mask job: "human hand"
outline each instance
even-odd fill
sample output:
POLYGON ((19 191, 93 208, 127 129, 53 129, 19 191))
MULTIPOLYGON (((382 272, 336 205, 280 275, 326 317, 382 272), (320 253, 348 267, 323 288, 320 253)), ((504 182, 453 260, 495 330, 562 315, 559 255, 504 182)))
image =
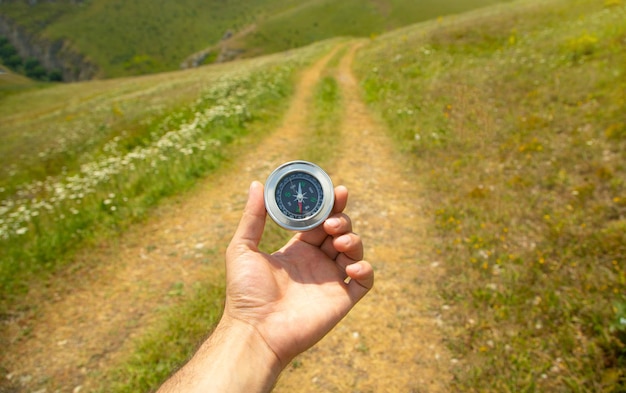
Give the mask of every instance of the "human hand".
POLYGON ((347 188, 340 186, 335 189, 335 201, 332 214, 321 226, 311 231, 298 233, 281 249, 270 255, 259 251, 258 246, 265 227, 266 213, 263 198, 263 185, 257 181, 250 186, 249 198, 238 228, 228 248, 226 256, 227 288, 224 316, 220 323, 246 325, 254 330, 274 354, 281 370, 297 355, 313 345, 332 329, 373 286, 374 276, 372 266, 363 260, 363 247, 360 237, 352 232, 352 225, 349 217, 342 213, 347 203, 347 188), (348 283, 343 281, 348 277, 352 280, 348 283))
POLYGON ((161 386, 159 393, 180 392, 192 393, 209 391, 222 392, 270 392, 280 373, 296 355, 309 348, 330 331, 373 286, 374 276, 372 266, 363 260, 363 247, 360 237, 353 233, 350 218, 342 213, 347 203, 347 188, 336 187, 333 213, 321 226, 311 231, 298 233, 281 249, 270 255, 259 251, 258 246, 265 227, 266 214, 261 183, 253 182, 250 188, 249 198, 239 225, 226 253, 227 291, 224 313, 217 327, 188 363, 161 386), (352 279, 349 283, 345 283, 346 276, 352 279))

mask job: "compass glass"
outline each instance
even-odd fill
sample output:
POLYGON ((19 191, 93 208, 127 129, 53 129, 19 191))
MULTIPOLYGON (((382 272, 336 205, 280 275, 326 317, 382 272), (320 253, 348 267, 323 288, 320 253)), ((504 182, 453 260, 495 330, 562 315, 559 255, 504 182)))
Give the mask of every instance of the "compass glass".
POLYGON ((292 161, 284 164, 275 169, 268 178, 265 185, 264 197, 266 209, 270 217, 279 225, 287 230, 304 231, 312 230, 322 224, 332 212, 334 201, 334 189, 331 178, 318 166, 310 162, 304 161, 292 161))
POLYGON ((302 219, 306 219, 316 214, 322 205, 323 201, 323 192, 321 184, 315 177, 308 173, 298 171, 289 174, 280 179, 277 185, 275 197, 278 207, 283 214, 289 218, 298 220, 302 219))

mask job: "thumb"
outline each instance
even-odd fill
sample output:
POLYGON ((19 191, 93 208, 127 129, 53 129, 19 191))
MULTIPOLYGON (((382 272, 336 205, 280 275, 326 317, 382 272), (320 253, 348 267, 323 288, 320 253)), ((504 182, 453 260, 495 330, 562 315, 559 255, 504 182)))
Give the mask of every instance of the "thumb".
POLYGON ((257 181, 253 181, 250 187, 247 204, 244 209, 243 215, 233 238, 231 242, 231 246, 244 246, 252 250, 257 250, 264 230, 266 218, 266 213, 263 194, 264 185, 257 181))

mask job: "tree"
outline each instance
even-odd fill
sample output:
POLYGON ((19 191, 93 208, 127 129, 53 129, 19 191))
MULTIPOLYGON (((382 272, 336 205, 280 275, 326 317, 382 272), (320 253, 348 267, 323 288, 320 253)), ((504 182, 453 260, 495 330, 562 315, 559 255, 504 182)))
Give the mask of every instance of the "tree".
POLYGON ((0 59, 6 60, 7 59, 12 56, 17 54, 17 52, 13 46, 5 39, 4 38, 4 42, 0 42, 0 59))
POLYGON ((22 60, 20 56, 16 54, 14 54, 5 59, 3 59, 4 64, 10 68, 14 70, 15 70, 19 69, 22 65, 22 60))
POLYGON ((52 82, 59 82, 63 81, 63 76, 61 71, 56 69, 51 71, 50 72, 48 75, 48 80, 52 82))

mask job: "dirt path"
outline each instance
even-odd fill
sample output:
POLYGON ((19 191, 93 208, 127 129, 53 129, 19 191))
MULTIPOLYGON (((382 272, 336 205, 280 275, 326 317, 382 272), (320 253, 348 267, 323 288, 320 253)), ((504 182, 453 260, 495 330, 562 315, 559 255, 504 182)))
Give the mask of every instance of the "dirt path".
MULTIPOLYGON (((159 209, 147 224, 133 229, 117 244, 104 245, 100 250, 79 255, 76 267, 58 276, 50 287, 29 295, 32 302, 42 306, 13 320, 9 330, 9 344, 0 355, 0 362, 9 372, 11 387, 17 391, 88 391, 98 383, 89 378, 95 371, 106 369, 151 322, 155 309, 175 301, 167 294, 177 285, 187 287, 197 280, 223 276, 222 255, 238 221, 250 181, 265 178, 279 163, 298 158, 289 153, 289 146, 304 133, 308 103, 314 86, 329 59, 338 51, 338 47, 303 73, 282 127, 238 160, 242 166, 210 177, 190 195, 159 209)), ((439 274, 429 261, 421 260, 419 242, 424 239, 415 187, 381 127, 371 118, 358 96, 357 85, 350 69, 356 46, 341 61, 339 79, 347 105, 342 131, 344 144, 335 168, 328 168, 335 183, 347 185, 351 193, 348 211, 366 244, 366 256, 375 266, 377 277, 376 288, 342 323, 317 346, 299 358, 296 365, 285 372, 277 387, 277 392, 312 391, 444 391, 448 379, 446 355, 436 328, 436 314, 429 310, 436 306, 433 285, 439 274)))
POLYGON ((375 288, 325 339, 298 359, 296 366, 284 374, 277 387, 276 392, 436 392, 447 391, 449 359, 437 330, 437 313, 432 311, 437 306, 434 284, 441 274, 435 263, 421 259, 421 242, 425 239, 416 183, 412 182, 410 170, 396 152, 383 127, 372 118, 359 96, 357 83, 351 71, 351 66, 357 46, 353 46, 340 63, 338 78, 346 105, 344 119, 340 127, 344 143, 336 167, 329 171, 335 183, 346 185, 350 191, 347 211, 353 220, 355 231, 362 236, 365 246, 365 257, 373 264, 376 274, 375 288))

